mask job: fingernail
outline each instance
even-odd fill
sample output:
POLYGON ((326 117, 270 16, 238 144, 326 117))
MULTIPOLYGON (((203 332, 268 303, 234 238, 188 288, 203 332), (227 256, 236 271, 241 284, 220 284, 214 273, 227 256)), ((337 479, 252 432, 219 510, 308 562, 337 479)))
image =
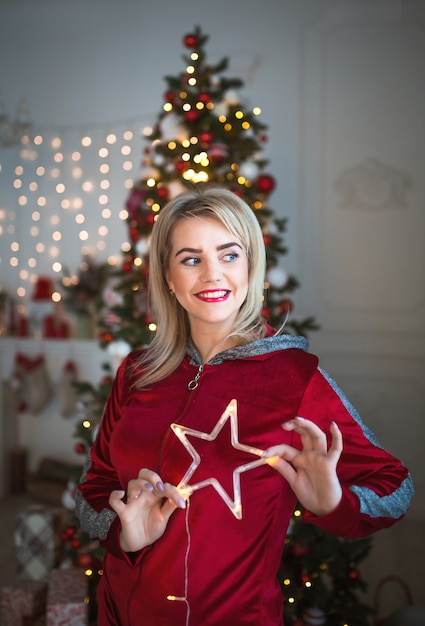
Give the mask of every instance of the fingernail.
POLYGON ((156 484, 156 488, 160 491, 164 491, 164 484, 160 481, 159 480, 156 484))
POLYGON ((145 483, 145 488, 149 490, 149 491, 153 491, 154 488, 152 484, 150 483, 145 483))
POLYGON ((177 503, 180 508, 185 509, 186 507, 186 503, 184 499, 183 498, 179 498, 177 503))

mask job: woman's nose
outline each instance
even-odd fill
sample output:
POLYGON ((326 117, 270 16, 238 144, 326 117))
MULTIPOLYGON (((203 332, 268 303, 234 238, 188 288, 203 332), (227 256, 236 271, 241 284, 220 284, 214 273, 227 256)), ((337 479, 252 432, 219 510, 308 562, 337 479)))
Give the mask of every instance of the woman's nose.
POLYGON ((205 282, 219 281, 222 277, 222 273, 221 268, 218 261, 207 261, 203 263, 202 280, 205 282))

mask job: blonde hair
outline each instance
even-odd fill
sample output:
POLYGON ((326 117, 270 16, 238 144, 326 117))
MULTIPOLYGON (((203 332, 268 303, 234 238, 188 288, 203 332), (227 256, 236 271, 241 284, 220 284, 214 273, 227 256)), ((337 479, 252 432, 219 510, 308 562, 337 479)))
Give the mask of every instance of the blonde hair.
POLYGON ((181 220, 204 216, 212 217, 218 220, 242 243, 248 258, 248 287, 246 299, 241 307, 231 334, 237 344, 243 344, 263 336, 265 332, 265 322, 261 316, 266 260, 262 230, 251 208, 239 197, 229 190, 222 188, 204 188, 197 186, 192 190, 181 194, 170 201, 160 212, 152 230, 149 259, 149 300, 153 316, 157 324, 157 330, 152 342, 140 357, 137 365, 142 367, 143 373, 135 386, 142 387, 164 378, 178 367, 185 354, 190 336, 189 320, 186 312, 169 289, 165 277, 168 266, 174 228, 181 220))

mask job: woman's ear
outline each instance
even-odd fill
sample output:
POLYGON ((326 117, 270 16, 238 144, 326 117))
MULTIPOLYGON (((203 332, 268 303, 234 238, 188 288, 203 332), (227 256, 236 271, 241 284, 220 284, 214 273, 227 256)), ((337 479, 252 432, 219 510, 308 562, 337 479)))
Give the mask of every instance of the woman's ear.
POLYGON ((165 279, 169 290, 174 296, 174 285, 172 281, 170 280, 168 272, 165 275, 165 279))

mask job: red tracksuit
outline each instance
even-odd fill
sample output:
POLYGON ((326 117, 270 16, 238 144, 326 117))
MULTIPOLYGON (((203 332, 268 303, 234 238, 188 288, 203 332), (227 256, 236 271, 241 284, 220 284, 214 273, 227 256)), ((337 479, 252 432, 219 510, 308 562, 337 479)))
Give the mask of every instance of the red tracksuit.
MULTIPOLYGON (((118 370, 99 431, 90 453, 77 495, 77 514, 85 531, 100 539, 107 550, 99 590, 99 626, 278 626, 282 624, 282 593, 276 578, 288 524, 296 504, 296 497, 283 477, 266 464, 240 474, 242 518, 237 519, 219 493, 210 484, 191 494, 187 510, 177 510, 171 517, 164 535, 151 546, 131 555, 122 551, 119 544, 120 521, 107 503, 113 489, 125 489, 143 467, 157 471, 163 480, 178 485, 193 459, 170 427, 173 422, 206 434, 211 433, 231 400, 237 399, 238 442, 262 450, 282 442, 301 447, 299 435, 282 430, 282 423, 298 415, 311 420, 328 434, 331 420, 336 421, 342 433, 344 447, 338 466, 338 473, 343 489, 343 499, 335 511, 320 518, 306 511, 306 520, 340 536, 361 537, 392 524, 406 513, 412 494, 411 480, 406 467, 379 445, 336 385, 318 366, 317 358, 306 351, 307 344, 302 338, 283 335, 265 338, 221 353, 204 366, 197 388, 190 391, 187 386, 199 371, 199 355, 193 345, 179 367, 165 379, 142 391, 131 386, 135 353, 129 354, 118 370), (171 595, 187 599, 174 601, 166 598, 171 595)), ((233 500, 234 469, 259 458, 232 446, 230 420, 227 420, 213 442, 191 437, 190 441, 200 456, 200 463, 188 483, 192 484, 215 477, 233 500)))

